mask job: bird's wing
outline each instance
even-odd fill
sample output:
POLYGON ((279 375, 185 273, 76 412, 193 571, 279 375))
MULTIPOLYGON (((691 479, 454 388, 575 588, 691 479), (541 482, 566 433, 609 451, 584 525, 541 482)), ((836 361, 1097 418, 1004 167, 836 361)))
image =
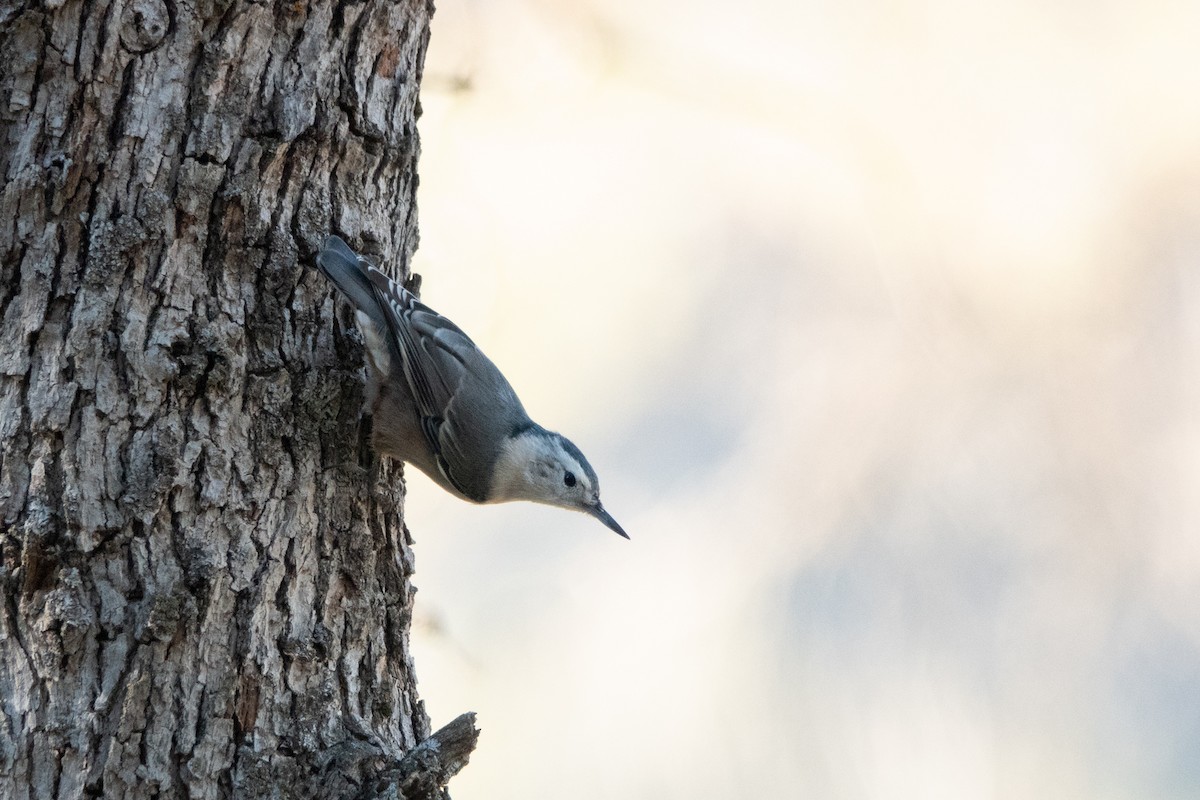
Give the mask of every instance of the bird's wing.
POLYGON ((530 422, 512 387, 495 366, 455 324, 418 301, 414 295, 372 267, 367 274, 381 302, 384 319, 420 418, 421 428, 442 475, 465 497, 481 502, 488 498, 492 469, 504 439, 530 422))

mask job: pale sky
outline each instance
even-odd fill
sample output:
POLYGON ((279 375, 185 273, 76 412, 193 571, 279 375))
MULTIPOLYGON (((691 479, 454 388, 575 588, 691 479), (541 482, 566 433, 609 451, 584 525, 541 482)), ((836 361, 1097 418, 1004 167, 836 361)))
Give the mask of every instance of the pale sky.
POLYGON ((660 798, 1195 798, 1200 792, 1200 4, 1192 2, 839 3, 519 2, 440 3, 424 76, 418 270, 426 302, 458 322, 507 374, 536 420, 573 438, 599 472, 605 504, 633 538, 626 543, 586 516, 525 504, 474 508, 411 475, 406 519, 416 538, 419 631, 414 644, 419 685, 435 728, 467 709, 479 712, 480 748, 451 786, 454 800, 660 798))

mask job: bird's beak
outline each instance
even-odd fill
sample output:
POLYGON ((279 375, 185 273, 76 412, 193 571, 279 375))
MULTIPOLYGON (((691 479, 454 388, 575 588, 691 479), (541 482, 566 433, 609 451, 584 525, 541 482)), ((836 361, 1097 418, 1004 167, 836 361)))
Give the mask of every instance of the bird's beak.
POLYGON ((612 516, 605 510, 598 500, 594 505, 589 505, 584 507, 585 511, 598 519, 606 526, 624 538, 629 539, 629 537, 612 516))

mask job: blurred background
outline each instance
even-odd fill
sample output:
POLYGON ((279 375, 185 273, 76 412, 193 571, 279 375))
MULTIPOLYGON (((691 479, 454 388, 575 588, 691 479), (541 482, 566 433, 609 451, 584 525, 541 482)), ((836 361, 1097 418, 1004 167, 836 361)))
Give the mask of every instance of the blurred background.
POLYGON ((422 97, 421 244, 413 267, 425 276, 424 299, 462 325, 510 377, 534 418, 579 443, 601 476, 605 504, 633 537, 628 543, 585 516, 526 504, 479 508, 457 501, 411 472, 406 517, 417 541, 417 677, 435 727, 467 709, 479 712, 481 745, 453 786, 455 800, 523 798, 1198 798, 1200 787, 1200 5, 1193 1, 797 2, 442 0, 435 17, 422 97))

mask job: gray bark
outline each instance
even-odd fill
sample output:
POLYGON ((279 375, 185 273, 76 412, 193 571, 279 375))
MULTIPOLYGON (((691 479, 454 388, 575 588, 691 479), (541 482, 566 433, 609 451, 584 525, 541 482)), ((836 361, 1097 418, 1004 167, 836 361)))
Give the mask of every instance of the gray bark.
POLYGON ((436 795, 466 754, 422 783, 401 759, 431 733, 416 691, 409 648, 413 564, 398 468, 374 462, 361 427, 362 353, 348 311, 310 264, 323 235, 333 230, 400 271, 416 247, 417 98, 432 6, 421 0, 330 2, 323 0, 47 0, 0 5, 0 441, 0 798, 405 796, 436 795))

